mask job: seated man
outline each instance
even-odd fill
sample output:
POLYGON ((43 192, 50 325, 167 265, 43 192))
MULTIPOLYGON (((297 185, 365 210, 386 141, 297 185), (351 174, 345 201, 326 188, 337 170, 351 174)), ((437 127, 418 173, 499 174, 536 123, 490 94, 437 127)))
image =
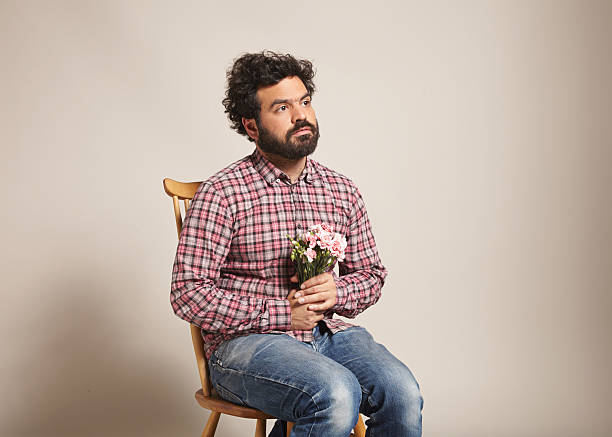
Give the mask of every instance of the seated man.
POLYGON ((379 257, 362 196, 351 180, 308 157, 318 147, 319 127, 312 104, 314 74, 311 62, 270 52, 239 56, 227 74, 227 91, 223 102, 233 128, 256 144, 253 153, 231 164, 205 181, 198 189, 186 215, 174 263, 171 290, 171 305, 180 318, 201 327, 212 384, 223 399, 263 411, 284 421, 295 422, 291 436, 347 437, 357 422, 359 411, 367 417, 367 436, 421 436, 422 397, 411 371, 363 328, 334 317, 334 313, 351 319, 378 301, 387 272, 379 257), (326 224, 347 238, 344 260, 338 264, 338 275, 333 270, 308 279, 300 288, 290 256, 292 247, 286 235, 295 236, 317 224, 326 224))

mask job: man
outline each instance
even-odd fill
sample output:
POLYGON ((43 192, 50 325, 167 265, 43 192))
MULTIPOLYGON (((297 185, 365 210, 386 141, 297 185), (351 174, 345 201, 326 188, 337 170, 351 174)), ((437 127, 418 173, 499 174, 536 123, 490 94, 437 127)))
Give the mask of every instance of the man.
MULTIPOLYGON (((221 170, 200 185, 185 218, 173 270, 171 302, 176 315, 201 327, 213 386, 223 399, 255 408, 295 424, 291 436, 347 437, 358 420, 359 411, 370 418, 366 422, 368 436, 421 436, 422 399, 417 383, 409 369, 363 328, 332 317, 336 314, 352 319, 378 300, 387 272, 380 260, 362 196, 351 180, 308 157, 318 147, 319 127, 312 104, 314 74, 311 62, 267 51, 240 56, 227 73, 227 91, 223 102, 233 128, 257 145, 253 153, 221 170), (290 258, 291 246, 286 234, 293 236, 323 222, 346 237, 348 244, 343 262, 338 264, 338 274, 332 271, 309 279, 298 288, 297 277, 290 258)), ((273 432, 281 430, 280 421, 273 432)))

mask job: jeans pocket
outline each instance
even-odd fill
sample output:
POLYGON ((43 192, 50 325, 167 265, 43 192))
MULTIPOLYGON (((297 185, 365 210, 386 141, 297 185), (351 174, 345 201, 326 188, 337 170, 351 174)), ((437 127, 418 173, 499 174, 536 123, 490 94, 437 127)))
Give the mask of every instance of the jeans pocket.
POLYGON ((226 350, 228 346, 228 344, 231 339, 229 340, 225 340, 217 346, 213 353, 216 357, 218 361, 222 361, 225 355, 226 350))

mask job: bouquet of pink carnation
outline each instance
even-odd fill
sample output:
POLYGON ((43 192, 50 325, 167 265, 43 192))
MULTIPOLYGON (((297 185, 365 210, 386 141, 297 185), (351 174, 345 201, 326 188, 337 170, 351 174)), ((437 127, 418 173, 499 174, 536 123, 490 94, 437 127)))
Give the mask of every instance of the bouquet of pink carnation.
POLYGON ((295 265, 299 284, 315 276, 333 269, 334 265, 336 261, 343 262, 345 255, 345 250, 347 246, 346 238, 338 233, 334 233, 331 227, 326 224, 320 224, 312 226, 300 236, 293 238, 287 235, 290 240, 293 247, 291 254, 291 259, 295 265))

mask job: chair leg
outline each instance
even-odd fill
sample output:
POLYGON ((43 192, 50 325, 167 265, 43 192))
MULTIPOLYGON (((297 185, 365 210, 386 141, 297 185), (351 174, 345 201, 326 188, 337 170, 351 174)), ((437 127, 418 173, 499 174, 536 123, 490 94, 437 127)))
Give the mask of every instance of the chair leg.
POLYGON ((365 437, 366 431, 365 425, 360 414, 359 417, 358 421, 354 429, 354 436, 357 437, 365 437))
POLYGON ((212 411, 207 422, 203 431, 201 437, 214 437, 221 413, 214 411, 212 411))
POLYGON ((255 437, 266 437, 266 419, 257 419, 255 435, 255 437))
POLYGON ((292 429, 294 425, 294 423, 292 422, 287 422, 287 437, 289 437, 292 429))

